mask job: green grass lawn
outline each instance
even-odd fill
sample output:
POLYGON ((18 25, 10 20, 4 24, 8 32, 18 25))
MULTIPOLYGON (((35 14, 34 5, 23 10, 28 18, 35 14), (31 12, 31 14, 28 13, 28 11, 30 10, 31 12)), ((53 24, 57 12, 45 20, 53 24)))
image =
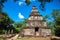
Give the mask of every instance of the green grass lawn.
POLYGON ((5 40, 2 38, 0 38, 0 40, 5 40))
POLYGON ((19 40, 50 40, 50 38, 46 37, 48 38, 44 38, 40 37, 42 38, 37 37, 35 38, 26 38, 16 39, 19 40))

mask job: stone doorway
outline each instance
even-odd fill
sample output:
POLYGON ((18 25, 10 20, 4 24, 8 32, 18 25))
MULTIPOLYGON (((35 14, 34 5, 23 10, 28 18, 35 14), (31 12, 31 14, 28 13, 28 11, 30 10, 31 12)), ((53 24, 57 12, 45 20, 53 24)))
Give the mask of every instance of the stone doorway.
POLYGON ((39 27, 35 27, 35 36, 39 36, 39 27))

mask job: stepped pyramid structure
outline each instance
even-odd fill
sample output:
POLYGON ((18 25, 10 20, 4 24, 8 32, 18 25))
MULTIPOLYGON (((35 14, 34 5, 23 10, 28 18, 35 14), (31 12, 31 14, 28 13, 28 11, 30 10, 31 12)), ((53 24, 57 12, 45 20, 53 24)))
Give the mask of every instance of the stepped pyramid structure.
POLYGON ((39 13, 36 7, 37 6, 33 6, 32 10, 29 16, 28 21, 26 24, 26 27, 23 28, 21 32, 22 35, 27 36, 35 36, 33 37, 37 36, 35 37, 40 36, 38 37, 43 36, 51 36, 51 29, 47 27, 45 19, 44 21, 41 14, 39 14, 39 13))

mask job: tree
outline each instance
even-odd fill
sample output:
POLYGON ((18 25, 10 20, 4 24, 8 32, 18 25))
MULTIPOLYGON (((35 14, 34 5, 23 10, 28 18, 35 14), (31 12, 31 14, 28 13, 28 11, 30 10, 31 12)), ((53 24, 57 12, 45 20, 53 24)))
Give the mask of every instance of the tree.
POLYGON ((60 15, 60 10, 53 10, 52 15, 53 18, 55 22, 55 26, 59 24, 60 24, 59 21, 60 23, 60 17, 59 19, 60 15))
POLYGON ((25 2, 28 6, 29 5, 31 1, 29 0, 25 0, 25 2))
MULTIPOLYGON (((47 1, 49 3, 53 1, 54 0, 38 0, 39 3, 40 1, 40 6, 38 6, 42 9, 40 10, 44 10, 45 9, 45 5, 47 1)), ((30 0, 25 0, 25 2, 28 6, 31 2, 30 0)))
POLYGON ((53 20, 54 18, 54 28, 55 34, 56 36, 60 36, 60 10, 53 10, 52 15, 53 20))
POLYGON ((9 30, 8 26, 9 27, 11 25, 13 25, 11 24, 15 22, 7 15, 7 13, 2 12, 0 19, 0 26, 1 30, 9 30))
POLYGON ((16 31, 16 32, 20 32, 22 26, 22 22, 16 22, 14 23, 14 27, 16 31))
POLYGON ((60 26, 56 26, 55 30, 53 31, 55 31, 55 35, 59 37, 60 37, 60 26))
POLYGON ((2 11, 3 6, 4 7, 3 3, 7 1, 8 0, 0 0, 0 14, 2 11))
MULTIPOLYGON (((40 6, 38 6, 42 9, 40 10, 44 10, 45 9, 45 5, 47 1, 49 3, 53 1, 54 0, 37 0, 40 2, 40 6)), ((0 0, 0 12, 1 12, 4 5, 2 4, 8 0, 0 0)), ((31 2, 30 0, 25 0, 25 2, 28 6, 31 2)), ((15 2, 20 0, 13 0, 15 2)))
POLYGON ((22 26, 25 27, 27 22, 28 22, 28 19, 26 18, 25 17, 22 23, 22 26))
POLYGON ((27 19, 23 19, 23 21, 17 22, 14 23, 14 27, 17 32, 20 32, 21 29, 27 26, 26 25, 26 24, 28 20, 27 19))
POLYGON ((45 20, 49 18, 49 15, 47 14, 42 18, 45 20))
POLYGON ((47 15, 43 17, 44 18, 44 20, 47 20, 47 26, 50 27, 52 29, 52 34, 53 34, 57 36, 59 35, 60 30, 59 30, 60 28, 59 27, 60 27, 60 10, 57 10, 57 9, 53 10, 53 12, 51 13, 51 15, 47 15), (48 20, 51 20, 51 21, 48 21, 48 20), (51 18, 53 18, 51 19, 51 18), (53 20, 52 20, 53 19, 53 20), (58 31, 59 30, 59 31, 58 31), (58 32, 58 33, 57 33, 58 32))

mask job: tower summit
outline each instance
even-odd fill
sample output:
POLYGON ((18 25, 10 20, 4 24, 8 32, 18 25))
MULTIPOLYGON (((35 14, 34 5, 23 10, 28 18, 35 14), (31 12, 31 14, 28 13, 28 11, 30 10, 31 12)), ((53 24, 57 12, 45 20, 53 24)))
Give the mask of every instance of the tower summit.
POLYGON ((39 12, 35 5, 32 7, 32 10, 29 16, 33 16, 31 15, 37 16, 41 16, 39 13, 39 12))

